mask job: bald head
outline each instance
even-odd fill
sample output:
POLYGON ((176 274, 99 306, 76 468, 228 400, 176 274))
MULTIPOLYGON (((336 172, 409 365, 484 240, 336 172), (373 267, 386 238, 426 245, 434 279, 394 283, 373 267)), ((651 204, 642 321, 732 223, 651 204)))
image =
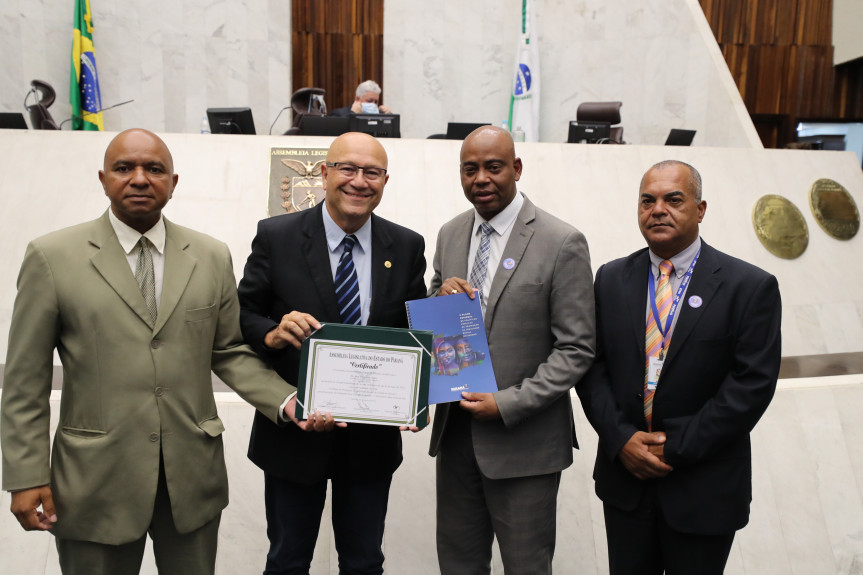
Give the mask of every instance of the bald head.
POLYGON ((482 218, 489 220, 506 208, 515 198, 517 191, 516 185, 522 171, 522 161, 516 157, 512 137, 506 130, 492 126, 483 126, 474 131, 465 139, 461 148, 460 165, 461 182, 466 197, 473 205, 482 218))
POLYGON ((354 233, 368 221, 373 211, 382 199, 383 190, 389 176, 386 172, 388 164, 387 155, 382 145, 373 137, 367 134, 352 132, 341 135, 332 142, 327 154, 327 162, 322 169, 323 184, 326 190, 325 207, 331 217, 347 235, 354 233))
POLYGON ((516 158, 515 157, 514 143, 510 133, 508 131, 496 126, 481 126, 469 134, 465 139, 462 145, 461 152, 463 157, 466 147, 475 146, 475 141, 483 142, 487 144, 492 143, 501 153, 512 159, 516 158))
POLYGON ((331 163, 345 161, 340 159, 347 154, 352 154, 361 153, 369 156, 375 159, 374 167, 380 167, 386 169, 388 165, 388 158, 385 150, 376 138, 368 134, 357 132, 348 132, 336 138, 332 143, 329 149, 326 157, 327 161, 331 163))
POLYGON ((130 138, 134 141, 141 142, 148 140, 151 142, 155 149, 159 150, 163 155, 170 172, 173 173, 173 160, 170 151, 164 141, 154 133, 144 129, 136 128, 132 128, 119 133, 111 141, 106 149, 104 161, 104 167, 107 168, 110 155, 115 154, 118 148, 125 146, 126 140, 130 138))
POLYGON ((99 177, 106 195, 111 202, 111 210, 118 219, 143 234, 159 221, 162 209, 172 197, 179 176, 174 174, 172 157, 165 143, 153 133, 143 129, 132 129, 119 133, 109 144, 105 153, 103 170, 99 170, 99 177))

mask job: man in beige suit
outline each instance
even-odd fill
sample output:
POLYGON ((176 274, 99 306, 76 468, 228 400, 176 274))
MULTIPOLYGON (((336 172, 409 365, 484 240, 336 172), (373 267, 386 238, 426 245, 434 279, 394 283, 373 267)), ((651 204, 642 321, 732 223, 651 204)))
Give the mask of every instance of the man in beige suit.
POLYGON ((218 415, 211 385, 211 369, 261 412, 278 421, 282 404, 295 389, 266 367, 242 341, 235 281, 228 247, 212 238, 169 222, 160 215, 178 180, 168 148, 156 135, 143 130, 129 130, 118 135, 108 146, 99 178, 112 206, 101 218, 38 238, 28 246, 20 272, 10 332, 0 415, 3 464, 3 489, 12 491, 11 509, 25 529, 49 530, 55 534, 63 574, 133 574, 139 571, 148 530, 160 573, 191 575, 214 572, 219 516, 229 500, 221 434, 225 430, 218 415), (49 402, 54 348, 62 359, 64 377, 59 422, 49 463, 49 402))

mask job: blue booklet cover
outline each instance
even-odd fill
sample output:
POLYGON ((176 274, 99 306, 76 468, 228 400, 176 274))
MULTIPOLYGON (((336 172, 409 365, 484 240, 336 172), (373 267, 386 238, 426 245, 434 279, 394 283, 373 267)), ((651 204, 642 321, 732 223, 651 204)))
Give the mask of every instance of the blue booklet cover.
POLYGON ((461 392, 493 392, 498 391, 485 332, 479 297, 470 299, 466 293, 451 295, 434 297, 406 302, 407 314, 411 329, 426 330, 433 332, 433 344, 428 404, 461 401, 461 392))

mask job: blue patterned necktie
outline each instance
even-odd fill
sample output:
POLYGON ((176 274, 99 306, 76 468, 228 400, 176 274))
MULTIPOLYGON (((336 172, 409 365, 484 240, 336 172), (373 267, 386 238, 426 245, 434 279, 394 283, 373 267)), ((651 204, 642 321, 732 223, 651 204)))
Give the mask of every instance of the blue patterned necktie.
POLYGON ((361 323, 361 310, 358 280, 352 256, 352 251, 357 241, 356 235, 350 234, 343 239, 343 252, 338 263, 335 277, 336 295, 342 323, 357 325, 361 323))
POLYGON ((487 275, 488 262, 490 253, 490 238, 491 234, 494 230, 488 222, 483 222, 480 227, 481 233, 481 238, 478 246, 469 280, 471 287, 480 290, 480 300, 482 311, 485 312, 486 302, 483 293, 483 288, 487 275))

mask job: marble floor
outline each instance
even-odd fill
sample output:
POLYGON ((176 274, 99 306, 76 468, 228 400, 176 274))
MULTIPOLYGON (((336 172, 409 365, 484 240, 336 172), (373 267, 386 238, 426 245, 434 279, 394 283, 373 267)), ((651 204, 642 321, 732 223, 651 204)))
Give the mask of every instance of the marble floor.
MULTIPOLYGON (((753 434, 753 462, 754 492, 750 524, 738 533, 727 567, 727 575, 796 575, 863 574, 863 449, 863 375, 843 375, 830 377, 782 379, 773 402, 753 434)), ((253 411, 232 393, 218 393, 219 409, 228 430, 224 436, 229 468, 232 502, 223 514, 217 572, 223 575, 260 574, 267 547, 262 497, 262 473, 244 457, 253 411)), ((434 548, 434 461, 426 455, 428 432, 405 436, 405 462, 394 477, 385 540, 386 572, 391 574, 432 575, 438 573, 434 548)), ((576 455, 574 465, 563 474, 559 500, 557 549, 554 564, 556 574, 607 574, 607 555, 601 506, 593 491, 591 472, 597 438, 577 406, 576 423, 582 448, 576 455)), ((59 568, 52 536, 42 533, 24 533, 8 511, 9 494, 1 493, 0 502, 0 572, 4 575, 59 575, 59 568)), ((329 528, 323 527, 311 574, 322 575, 339 573, 329 528)), ((149 550, 141 573, 148 575, 157 573, 149 550)), ((504 573, 496 553, 493 574, 504 573)))

